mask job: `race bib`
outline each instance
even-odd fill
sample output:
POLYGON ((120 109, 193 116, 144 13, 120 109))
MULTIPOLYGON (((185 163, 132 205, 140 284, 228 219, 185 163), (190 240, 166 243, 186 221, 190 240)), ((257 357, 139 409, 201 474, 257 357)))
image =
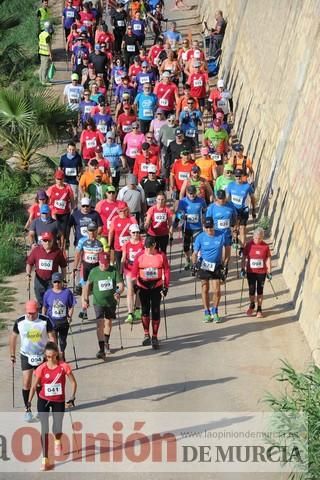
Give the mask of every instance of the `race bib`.
POLYGON ((87 263, 93 264, 98 263, 98 253, 89 253, 85 252, 84 257, 84 261, 87 263))
POLYGON ((86 114, 91 112, 92 106, 85 106, 84 109, 84 113, 86 114))
POLYGON ((144 276, 146 279, 150 279, 150 280, 154 279, 158 279, 158 268, 149 267, 144 269, 144 276))
POLYGON ((153 113, 152 109, 143 109, 143 116, 146 117, 153 117, 153 113))
POLYGON ((120 27, 124 27, 125 26, 125 22, 122 20, 118 20, 117 22, 117 26, 120 27))
POLYGON ((143 162, 140 166, 141 171, 143 172, 147 172, 148 170, 148 164, 144 163, 143 162))
POLYGON ((81 227, 80 228, 80 232, 82 236, 88 236, 88 233, 87 226, 83 226, 81 227))
POLYGON ((260 269, 264 267, 264 263, 263 259, 250 259, 250 268, 253 269, 260 269))
POLYGON ((229 228, 230 226, 230 220, 228 219, 220 219, 217 221, 217 225, 218 229, 222 229, 229 228))
POLYGON ((98 124, 98 127, 97 127, 101 133, 105 133, 103 134, 107 133, 107 125, 103 124, 98 124))
POLYGON ((196 131, 193 129, 188 129, 186 132, 186 136, 189 137, 190 137, 194 138, 196 134, 196 131))
POLYGON ((141 24, 134 24, 133 30, 141 31, 142 27, 141 29, 141 24))
POLYGON ((129 251, 129 255, 128 257, 130 263, 131 261, 131 264, 134 260, 137 253, 137 252, 131 249, 129 251))
POLYGON ((29 365, 34 366, 34 367, 40 365, 43 361, 43 356, 41 355, 27 355, 28 359, 28 361, 29 365))
POLYGON ((140 84, 149 83, 150 80, 148 76, 142 76, 144 77, 140 77, 139 80, 140 84))
POLYGON ((195 81, 193 83, 194 87, 202 87, 203 85, 203 80, 201 79, 197 79, 199 80, 193 80, 195 81))
POLYGON ((182 181, 183 181, 189 178, 189 173, 187 172, 179 172, 178 175, 178 179, 182 181))
POLYGON ((111 175, 112 177, 116 177, 117 173, 117 172, 116 168, 112 167, 110 167, 111 175))
POLYGON ((67 167, 66 169, 65 167, 65 172, 66 176, 76 176, 77 174, 77 169, 74 167, 67 167))
POLYGON ((66 206, 66 201, 64 200, 59 199, 54 201, 54 207, 60 209, 64 210, 66 206))
POLYGON ((113 288, 113 283, 112 279, 107 279, 103 280, 100 280, 98 281, 98 285, 99 291, 105 291, 112 290, 113 288))
POLYGON ((156 223, 162 223, 167 221, 167 213, 155 213, 154 215, 154 219, 156 223))
POLYGON ((120 76, 115 76, 115 80, 114 78, 116 84, 119 85, 120 84, 122 80, 120 76))
POLYGON ((134 157, 137 155, 138 151, 138 149, 136 148, 130 148, 129 151, 129 156, 133 158, 134 157))
POLYGON ((223 113, 228 113, 228 101, 225 99, 221 99, 217 101, 217 107, 222 109, 225 112, 223 113))
POLYGON ((53 265, 53 260, 47 259, 40 259, 39 262, 39 269, 42 270, 52 271, 53 265))
POLYGON ((155 205, 156 203, 156 197, 148 197, 146 200, 146 202, 149 207, 155 205))
POLYGON ((164 98, 160 98, 159 101, 159 105, 162 106, 166 107, 170 104, 169 103, 168 99, 164 98))
POLYGON ((90 27, 92 25, 92 21, 88 20, 84 20, 83 22, 84 26, 90 27))
POLYGON ((46 384, 44 385, 45 389, 45 396, 51 397, 50 396, 62 395, 62 385, 61 383, 57 383, 55 384, 46 384))
POLYGON ((67 11, 66 13, 66 17, 69 18, 74 18, 75 12, 73 11, 67 11))
POLYGON ((235 195, 231 195, 231 200, 233 204, 240 206, 242 205, 242 199, 243 201, 242 197, 235 195))
POLYGON ((97 144, 95 137, 94 139, 86 140, 86 147, 89 148, 94 148, 98 145, 97 144))
POLYGON ((201 267, 201 269, 209 271, 214 272, 216 264, 213 262, 209 262, 205 260, 202 260, 201 267))
POLYGON ((132 126, 130 125, 123 125, 122 128, 123 132, 126 133, 130 133, 132 130, 132 126))
POLYGON ((129 239, 130 241, 130 236, 120 236, 119 238, 119 242, 120 246, 123 246, 129 239))
POLYGON ((67 311, 66 306, 62 304, 56 305, 54 304, 52 308, 52 317, 55 318, 65 318, 66 316, 67 311))
POLYGON ((219 154, 214 153, 210 155, 213 160, 218 162, 221 161, 221 155, 219 154))
POLYGON ((198 223, 199 221, 199 215, 197 214, 187 214, 187 222, 190 223, 198 223))
POLYGON ((135 52, 135 46, 133 45, 127 45, 127 51, 130 52, 135 52))

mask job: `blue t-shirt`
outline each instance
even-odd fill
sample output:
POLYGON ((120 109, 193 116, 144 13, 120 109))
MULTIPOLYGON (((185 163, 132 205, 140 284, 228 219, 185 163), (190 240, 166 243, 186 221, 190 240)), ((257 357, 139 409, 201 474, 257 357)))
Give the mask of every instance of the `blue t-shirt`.
MULTIPOLYGON (((222 258, 223 248, 225 244, 225 238, 223 232, 215 232, 213 236, 208 235, 206 232, 203 232, 197 236, 194 245, 194 253, 200 253, 200 262, 204 261, 207 262, 218 265, 222 263, 222 258)), ((202 263, 202 268, 210 270, 210 268, 206 268, 202 263)))
POLYGON ((117 175, 116 174, 119 170, 122 164, 121 162, 121 158, 120 158, 123 153, 122 149, 120 145, 115 143, 111 144, 104 143, 102 146, 103 150, 103 157, 107 159, 110 163, 110 167, 112 175, 113 176, 117 175))
POLYGON ((186 137, 194 138, 198 132, 198 126, 202 119, 202 113, 198 110, 194 110, 190 112, 184 110, 180 113, 179 118, 179 123, 186 137))
POLYGON ((158 100, 156 95, 152 93, 148 94, 150 95, 146 95, 143 93, 139 93, 136 98, 134 103, 137 104, 138 108, 138 117, 140 120, 144 120, 148 121, 153 119, 154 117, 154 113, 156 109, 158 100))
POLYGON ((194 231, 198 230, 202 230, 202 216, 206 209, 206 204, 203 198, 196 197, 193 201, 187 197, 186 197, 179 201, 178 208, 178 212, 183 212, 185 219, 185 226, 186 230, 190 230, 194 231))
POLYGON ((139 20, 133 19, 131 22, 132 30, 133 34, 138 38, 140 38, 144 36, 145 34, 145 25, 143 20, 139 20))
POLYGON ((81 122, 83 123, 89 119, 90 117, 90 113, 92 109, 92 107, 96 106, 98 104, 94 101, 90 100, 91 101, 81 101, 79 105, 79 107, 81 122))
POLYGON ((179 43, 182 42, 182 35, 178 32, 174 32, 170 30, 163 33, 164 40, 168 40, 171 42, 179 43))
POLYGON ((111 115, 98 113, 92 117, 95 123, 98 130, 104 135, 109 131, 114 124, 113 120, 111 116, 111 115))
POLYGON ((78 181, 77 177, 80 173, 82 169, 82 161, 81 157, 79 153, 76 153, 74 157, 70 158, 69 159, 68 154, 65 154, 61 156, 59 166, 64 172, 65 174, 65 182, 69 184, 77 185, 78 181))
POLYGON ((87 227, 89 223, 94 222, 96 223, 98 227, 104 226, 99 213, 94 210, 88 213, 82 213, 80 209, 76 208, 72 213, 70 217, 69 224, 70 228, 74 227, 75 231, 75 239, 74 244, 77 245, 81 237, 88 237, 87 227))
POLYGON ((130 95, 130 100, 131 104, 134 100, 135 96, 135 91, 133 87, 131 86, 125 86, 121 84, 119 85, 118 85, 115 91, 115 93, 116 99, 118 103, 122 101, 123 94, 126 93, 130 95))
POLYGON ((67 318, 68 310, 73 307, 77 303, 70 289, 65 288, 60 292, 54 292, 53 289, 50 289, 45 292, 43 300, 43 304, 47 310, 47 314, 54 328, 62 324, 67 324, 67 318))
POLYGON ((223 205, 219 205, 215 203, 210 204, 206 214, 206 218, 212 218, 214 222, 214 226, 215 230, 221 231, 231 235, 231 227, 232 223, 236 220, 237 214, 236 210, 234 206, 231 202, 227 202, 227 203, 223 205))
POLYGON ((226 188, 226 192, 227 196, 229 196, 231 201, 237 210, 248 209, 247 202, 248 196, 251 196, 254 192, 252 186, 246 182, 239 184, 235 182, 231 182, 226 188))
POLYGON ((64 22, 64 28, 70 29, 75 20, 75 18, 77 11, 76 9, 72 7, 67 7, 69 8, 64 8, 63 12, 64 22))
POLYGON ((145 72, 140 72, 136 75, 136 79, 135 80, 137 84, 137 92, 139 93, 143 91, 143 86, 145 83, 149 83, 151 84, 155 83, 156 79, 156 77, 153 71, 151 72, 147 72, 149 71, 145 72))

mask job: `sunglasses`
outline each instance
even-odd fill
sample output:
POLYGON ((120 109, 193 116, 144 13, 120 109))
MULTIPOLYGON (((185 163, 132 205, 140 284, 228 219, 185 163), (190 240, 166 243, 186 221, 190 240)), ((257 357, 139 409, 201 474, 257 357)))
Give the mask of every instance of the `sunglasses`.
POLYGON ((135 235, 136 235, 140 234, 140 232, 130 232, 135 235))
POLYGON ((113 194, 113 195, 117 192, 109 191, 108 191, 107 194, 113 194))
POLYGON ((82 205, 82 208, 89 208, 89 205, 82 205))
POLYGON ((43 242, 46 243, 50 242, 51 240, 46 239, 42 239, 43 242))
POLYGON ((153 137, 151 136, 147 136, 144 138, 149 139, 153 139, 153 137))
POLYGON ((187 102, 188 105, 193 105, 194 102, 187 102))
POLYGON ((54 281, 53 280, 53 284, 58 283, 62 283, 62 281, 58 280, 54 281))

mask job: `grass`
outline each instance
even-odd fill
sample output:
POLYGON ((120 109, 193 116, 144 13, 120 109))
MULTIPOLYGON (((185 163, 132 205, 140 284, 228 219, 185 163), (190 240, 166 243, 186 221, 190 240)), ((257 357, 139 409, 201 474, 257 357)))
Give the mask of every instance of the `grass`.
MULTIPOLYGON (((12 307, 13 301, 14 303, 15 298, 14 298, 17 293, 17 289, 12 287, 7 287, 3 284, 0 284, 0 314, 6 313, 14 311, 14 308, 12 307)), ((0 317, 0 330, 4 329, 5 327, 5 319, 0 317)))

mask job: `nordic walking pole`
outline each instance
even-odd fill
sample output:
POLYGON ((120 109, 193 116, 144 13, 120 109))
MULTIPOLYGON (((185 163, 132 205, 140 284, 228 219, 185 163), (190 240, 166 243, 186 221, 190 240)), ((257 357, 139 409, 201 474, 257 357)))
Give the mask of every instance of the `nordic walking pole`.
POLYGON ((166 340, 168 340, 167 324, 166 309, 165 303, 165 299, 164 295, 162 295, 163 305, 164 320, 165 324, 165 332, 166 340))
POLYGON ((27 294, 28 292, 28 300, 30 300, 31 296, 31 274, 29 274, 28 277, 27 294))
POLYGON ((78 363, 76 353, 75 345, 73 335, 72 329, 70 323, 69 326, 71 337, 73 348, 74 355, 76 367, 77 370, 78 368, 78 363))
POLYGON ((12 362, 12 408, 15 408, 15 362, 16 361, 12 362))
POLYGON ((272 290, 274 295, 277 300, 278 300, 278 297, 271 281, 271 279, 268 279, 272 290))
POLYGON ((227 315, 227 300, 226 285, 226 280, 225 278, 224 285, 224 290, 225 296, 224 294, 225 298, 225 315, 227 315))
POLYGON ((169 249, 169 261, 171 265, 172 252, 173 236, 170 236, 169 241, 170 248, 169 249))
POLYGON ((242 278, 242 282, 241 291, 240 303, 239 307, 241 310, 242 304, 243 293, 244 285, 244 278, 242 278))
POLYGON ((194 296, 196 300, 197 292, 197 277, 198 276, 194 275, 194 296))
POLYGON ((120 320, 120 296, 119 298, 117 308, 118 325, 120 338, 121 350, 123 350, 124 349, 122 339, 122 334, 120 320))

